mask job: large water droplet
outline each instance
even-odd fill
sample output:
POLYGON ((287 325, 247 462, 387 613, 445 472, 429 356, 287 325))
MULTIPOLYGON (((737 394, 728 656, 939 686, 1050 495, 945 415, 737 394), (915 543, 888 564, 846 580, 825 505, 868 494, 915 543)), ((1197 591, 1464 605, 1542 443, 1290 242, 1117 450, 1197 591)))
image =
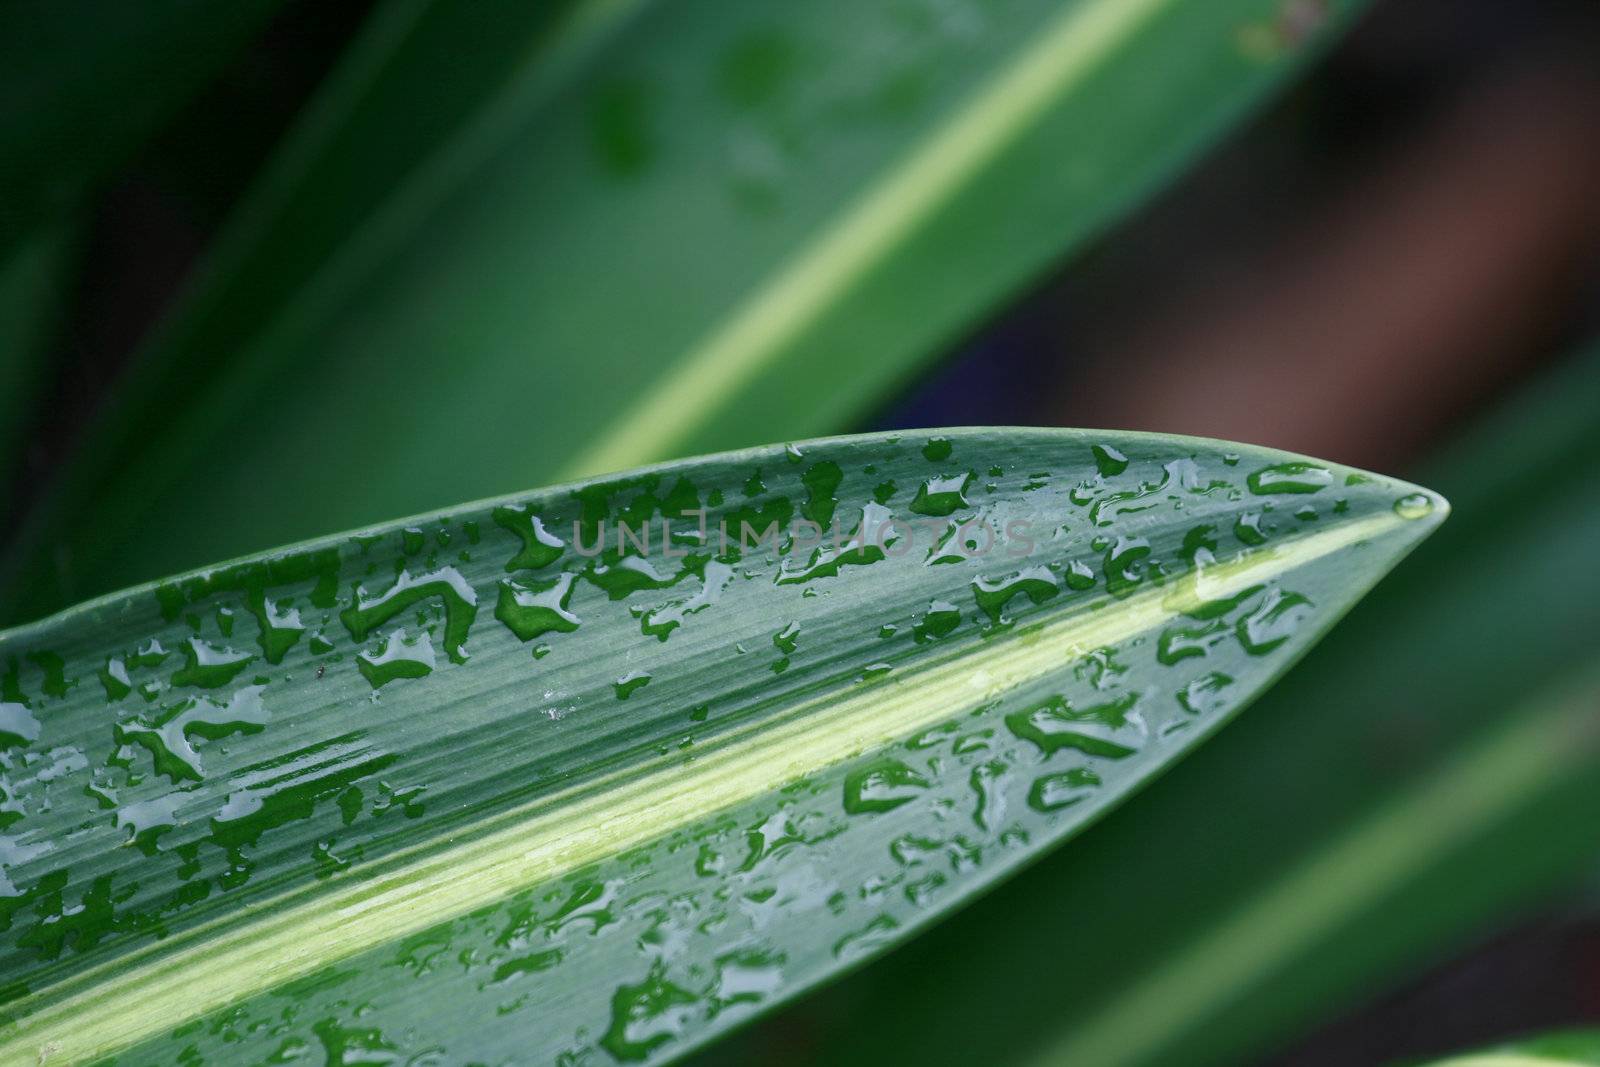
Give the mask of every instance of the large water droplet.
POLYGON ((1432 513, 1434 506, 1433 498, 1421 492, 1404 495, 1394 502, 1393 509, 1397 515, 1406 520, 1415 520, 1423 518, 1432 513))
POLYGON ((1028 805, 1039 812, 1052 812, 1077 804, 1090 795, 1101 783, 1099 776, 1087 768, 1075 768, 1064 772, 1042 776, 1032 783, 1028 797, 1028 805))
POLYGON ((928 516, 939 517, 949 516, 958 509, 968 506, 965 494, 973 478, 971 472, 947 477, 927 479, 919 488, 909 507, 911 511, 928 516))
POLYGON ((1090 449, 1097 469, 1102 476, 1112 477, 1122 473, 1127 468, 1129 461, 1125 455, 1112 446, 1101 444, 1093 444, 1090 449))
POLYGON ((851 815, 890 811, 910 801, 921 791, 930 787, 930 782, 920 773, 898 760, 884 757, 847 775, 844 785, 844 810, 851 815))
POLYGON ((382 649, 375 653, 369 650, 363 651, 357 656, 357 665, 360 672, 375 690, 393 680, 425 677, 435 669, 436 659, 431 639, 425 632, 409 640, 403 627, 389 634, 382 649))
POLYGON ((1333 473, 1329 469, 1313 463, 1301 461, 1293 461, 1262 468, 1249 474, 1247 481, 1250 491, 1257 495, 1302 494, 1314 493, 1333 484, 1333 473))
POLYGON ((1272 588, 1255 611, 1238 621, 1236 632, 1241 645, 1251 655, 1266 655, 1286 642, 1311 613, 1313 606, 1308 598, 1299 593, 1272 588))
POLYGON ((1134 710, 1139 697, 1138 693, 1129 693, 1115 700, 1076 710, 1062 696, 1054 696, 1032 707, 1008 715, 1005 721, 1014 736, 1036 745, 1047 757, 1064 748, 1073 748, 1091 755, 1112 758, 1123 758, 1137 752, 1146 731, 1143 720, 1134 710))

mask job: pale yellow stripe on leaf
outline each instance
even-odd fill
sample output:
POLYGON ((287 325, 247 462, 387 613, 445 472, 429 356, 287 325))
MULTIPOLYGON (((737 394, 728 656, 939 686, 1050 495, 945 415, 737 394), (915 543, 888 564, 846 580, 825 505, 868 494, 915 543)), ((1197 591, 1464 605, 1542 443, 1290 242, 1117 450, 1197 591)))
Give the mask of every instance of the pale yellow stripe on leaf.
MULTIPOLYGON (((196 937, 170 954, 120 969, 103 968, 104 979, 24 1018, 0 1048, 0 1063, 53 1043, 64 1061, 107 1054, 258 992, 502 899, 517 891, 663 836, 695 817, 740 803, 865 751, 880 747, 1062 668, 1070 653, 1113 644, 1157 628, 1173 616, 1166 604, 1195 581, 1193 572, 1174 583, 1092 611, 1070 614, 1018 636, 928 663, 894 682, 814 699, 809 710, 776 723, 756 723, 704 758, 627 777, 620 772, 609 790, 544 799, 500 820, 497 828, 437 851, 374 876, 356 868, 308 899, 282 907, 258 905, 259 919, 243 924, 218 924, 214 937, 196 937)), ((1238 560, 1206 569, 1208 594, 1224 597, 1394 528, 1402 520, 1383 513, 1249 553, 1238 560)))
POLYGON ((865 191, 841 217, 736 310, 721 327, 698 344, 659 381, 649 385, 641 399, 597 434, 597 443, 569 463, 563 477, 580 477, 663 458, 708 415, 722 407, 862 276, 910 236, 914 228, 994 158, 1075 82, 1084 79, 1169 0, 1087 0, 1071 5, 996 79, 977 92, 934 137, 865 191))

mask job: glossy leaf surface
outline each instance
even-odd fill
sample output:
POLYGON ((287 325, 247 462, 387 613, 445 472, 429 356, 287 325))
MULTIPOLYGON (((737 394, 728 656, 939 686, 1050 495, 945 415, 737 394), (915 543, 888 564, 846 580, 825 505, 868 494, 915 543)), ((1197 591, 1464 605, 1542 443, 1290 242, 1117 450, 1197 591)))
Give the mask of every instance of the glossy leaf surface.
MULTIPOLYGON (((783 1026, 825 1036, 816 1053, 831 1062, 867 1064, 898 1055, 925 1062, 963 1063, 985 1055, 1027 1063, 1234 1064, 1252 1059, 1427 966, 1592 870, 1600 808, 1600 749, 1591 730, 1600 701, 1600 570, 1591 565, 1600 534, 1600 352, 1590 352, 1509 401, 1424 472, 1453 501, 1452 521, 1246 716, 1077 842, 899 952, 804 1004, 783 1026)), ((771 1034, 755 1033, 732 1054, 759 1058, 771 1034)))
POLYGON ((452 1062, 546 1061, 568 1051, 628 1062, 678 1052, 886 947, 1081 827, 1214 730, 1280 672, 1445 515, 1441 499, 1409 485, 1267 450, 1151 435, 1039 430, 960 430, 928 436, 868 436, 733 453, 474 506, 306 545, 111 596, 0 637, 5 1012, 0 1061, 47 1052, 73 1062, 115 1052, 123 1062, 231 1062, 323 1052, 332 1062, 433 1052, 452 1062))
POLYGON ((152 341, 139 371, 8 567, 0 605, 14 624, 92 594, 218 558, 469 498, 694 452, 841 430, 1051 262, 1096 233, 1197 152, 1364 6, 1352 0, 1314 6, 1316 18, 1286 17, 1280 0, 896 0, 895 4, 609 0, 552 6, 498 1, 469 4, 386 3, 221 240, 188 301, 152 341))

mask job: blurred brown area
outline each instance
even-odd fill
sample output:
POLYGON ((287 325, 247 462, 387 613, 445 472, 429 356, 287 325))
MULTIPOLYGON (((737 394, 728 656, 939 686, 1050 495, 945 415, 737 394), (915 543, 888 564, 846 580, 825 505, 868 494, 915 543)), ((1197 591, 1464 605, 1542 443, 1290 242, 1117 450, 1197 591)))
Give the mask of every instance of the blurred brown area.
POLYGON ((1348 1067, 1352 1064, 1387 1064, 1431 1060, 1442 1054, 1474 1051, 1519 1037, 1568 1028, 1575 1019, 1600 1019, 1600 921, 1592 913, 1560 912, 1499 935, 1456 962, 1405 986, 1362 1010, 1307 1034, 1271 1061, 1272 1067, 1348 1067))
POLYGON ((1094 356, 1091 371, 1057 399, 1062 424, 1151 429, 1249 441, 1371 466, 1393 466, 1418 456, 1466 413, 1531 369, 1593 271, 1600 229, 1600 68, 1562 56, 1533 56, 1493 72, 1309 213, 1301 226, 1221 275, 1207 269, 1149 307, 1149 321, 1137 321, 1094 356))
POLYGON ((1149 207, 1114 229, 999 321, 982 330, 941 376, 883 415, 882 427, 1020 422, 1191 433, 1270 445, 1364 466, 1405 469, 1514 384, 1594 334, 1600 315, 1600 6, 1556 0, 1518 4, 1497 0, 1390 0, 1380 3, 1314 74, 1149 207))

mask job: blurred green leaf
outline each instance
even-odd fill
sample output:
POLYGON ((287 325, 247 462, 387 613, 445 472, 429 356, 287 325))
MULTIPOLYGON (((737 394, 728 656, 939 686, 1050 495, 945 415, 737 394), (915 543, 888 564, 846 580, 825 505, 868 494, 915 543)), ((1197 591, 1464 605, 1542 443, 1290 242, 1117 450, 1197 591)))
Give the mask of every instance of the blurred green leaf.
POLYGON ((319 541, 127 591, 0 635, 0 819, 0 1061, 261 1062, 323 1051, 329 1061, 547 1062, 599 1052, 627 1062, 675 1054, 895 943, 1085 825, 1233 717, 1445 516, 1441 499, 1404 483, 1251 447, 1156 435, 1047 430, 958 430, 933 436, 877 435, 731 453, 476 505, 319 541))
POLYGON ((840 429, 1064 253, 1097 234, 1203 148, 1364 5, 1354 0, 1312 6, 1317 21, 1285 15, 1279 0, 903 0, 894 4, 606 0, 552 7, 504 2, 424 5, 397 0, 383 7, 224 236, 189 298, 146 351, 141 369, 5 567, 8 618, 30 617, 82 596, 199 562, 455 500, 695 451, 840 429))
POLYGON ((31 240, 15 248, 0 266, 0 529, 9 515, 10 480, 19 461, 15 451, 22 444, 46 370, 50 345, 70 284, 77 234, 75 227, 57 226, 41 231, 31 240))
MULTIPOLYGON (((1239 1063, 1427 962, 1591 867, 1600 801, 1600 759, 1593 724, 1600 697, 1594 636, 1600 629, 1600 426, 1599 352, 1577 361, 1504 408, 1426 473, 1452 497, 1455 519, 1219 742, 1198 752, 1074 845, 885 960, 797 1008, 781 1025, 816 1035, 814 1053, 829 1062, 970 1062, 975 1058, 1044 1063, 1239 1063)), ((732 1055, 765 1055, 778 1038, 758 1029, 732 1055)))
POLYGON ((1474 1053, 1451 1057, 1437 1061, 1432 1067, 1577 1067, 1600 1064, 1600 1031, 1580 1030, 1553 1033, 1474 1053))
POLYGON ((110 4, 100 0, 11 0, 0 8, 0 257, 42 225, 75 208, 105 174, 160 126, 190 95, 216 74, 279 6, 280 0, 144 0, 110 4))

